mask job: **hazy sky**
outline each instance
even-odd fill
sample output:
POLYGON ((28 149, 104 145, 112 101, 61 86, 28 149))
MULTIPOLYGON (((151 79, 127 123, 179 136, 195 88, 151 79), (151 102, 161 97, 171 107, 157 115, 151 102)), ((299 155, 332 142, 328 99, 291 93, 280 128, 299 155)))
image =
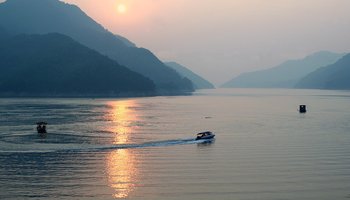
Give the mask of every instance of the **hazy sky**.
POLYGON ((77 5, 91 17, 111 31, 129 39, 137 45, 152 50, 162 61, 175 61, 186 66, 216 84, 220 84, 244 72, 267 68, 278 64, 287 59, 296 59, 320 50, 326 50, 338 52, 350 52, 350 0, 63 0, 77 5))

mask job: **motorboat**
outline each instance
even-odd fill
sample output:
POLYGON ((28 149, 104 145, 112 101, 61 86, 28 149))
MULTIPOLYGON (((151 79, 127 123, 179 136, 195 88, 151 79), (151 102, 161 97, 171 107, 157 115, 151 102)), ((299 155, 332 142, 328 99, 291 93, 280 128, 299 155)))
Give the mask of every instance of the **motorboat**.
POLYGON ((214 135, 211 131, 204 131, 206 132, 201 132, 197 134, 196 139, 197 140, 207 139, 211 139, 215 137, 215 133, 214 135))

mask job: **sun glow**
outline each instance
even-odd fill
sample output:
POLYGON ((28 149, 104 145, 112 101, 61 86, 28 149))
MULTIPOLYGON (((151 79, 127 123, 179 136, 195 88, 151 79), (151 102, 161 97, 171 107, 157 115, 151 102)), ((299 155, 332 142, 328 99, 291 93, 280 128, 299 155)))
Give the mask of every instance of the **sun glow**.
POLYGON ((117 7, 118 13, 122 14, 126 13, 127 9, 127 7, 123 4, 119 4, 117 7))

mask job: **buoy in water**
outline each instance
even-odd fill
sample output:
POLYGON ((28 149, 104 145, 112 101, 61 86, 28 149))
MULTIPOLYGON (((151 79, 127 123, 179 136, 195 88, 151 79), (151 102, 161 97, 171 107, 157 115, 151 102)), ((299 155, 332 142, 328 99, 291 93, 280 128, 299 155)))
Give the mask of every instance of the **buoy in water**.
POLYGON ((306 105, 300 105, 299 108, 299 112, 302 113, 306 113, 307 112, 306 107, 306 105))

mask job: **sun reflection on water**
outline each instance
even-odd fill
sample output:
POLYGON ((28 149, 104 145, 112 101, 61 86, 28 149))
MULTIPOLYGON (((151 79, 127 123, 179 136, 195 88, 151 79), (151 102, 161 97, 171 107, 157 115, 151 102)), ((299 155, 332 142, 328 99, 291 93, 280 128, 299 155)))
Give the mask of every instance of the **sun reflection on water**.
MULTIPOLYGON (((116 199, 127 198, 134 189, 135 187, 135 183, 138 178, 138 170, 135 161, 136 161, 134 152, 130 149, 119 149, 111 152, 107 155, 106 163, 107 167, 108 181, 109 185, 114 191, 114 196, 116 199)), ((133 133, 135 128, 133 124, 137 119, 137 114, 134 109, 131 109, 136 107, 136 102, 132 100, 127 100, 125 101, 117 101, 109 102, 108 104, 110 107, 110 111, 107 115, 111 124, 108 131, 114 134, 113 143, 116 144, 122 144, 131 143, 130 138, 133 133)))
POLYGON ((117 101, 109 102, 108 104, 110 107, 110 111, 107 115, 108 120, 111 122, 107 128, 107 132, 108 131, 114 134, 115 134, 113 143, 116 144, 121 144, 130 143, 130 137, 135 130, 136 127, 134 125, 137 120, 137 115, 136 111, 132 108, 136 108, 136 102, 133 100, 127 100, 125 101, 117 101))
POLYGON ((127 149, 120 149, 111 152, 107 157, 107 168, 109 185, 114 191, 114 197, 119 199, 128 197, 133 190, 135 186, 135 182, 137 178, 137 169, 135 165, 135 159, 131 151, 127 149))

